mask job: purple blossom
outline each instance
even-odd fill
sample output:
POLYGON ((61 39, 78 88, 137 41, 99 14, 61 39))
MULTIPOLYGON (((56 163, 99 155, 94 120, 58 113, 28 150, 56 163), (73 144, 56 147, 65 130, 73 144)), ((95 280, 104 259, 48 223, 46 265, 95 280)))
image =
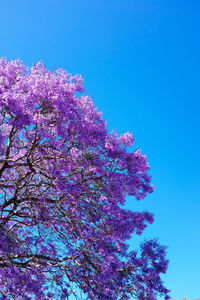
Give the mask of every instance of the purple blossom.
POLYGON ((128 132, 118 137, 116 132, 108 132, 101 113, 96 109, 90 97, 78 94, 83 92, 83 81, 80 75, 74 76, 61 69, 53 73, 47 70, 43 64, 39 63, 31 68, 25 67, 19 59, 9 62, 5 59, 0 59, 0 219, 0 299, 65 299, 77 289, 82 290, 86 299, 155 299, 158 295, 167 298, 168 291, 163 285, 160 274, 165 273, 167 269, 166 249, 155 240, 144 242, 138 250, 129 251, 127 241, 135 234, 142 234, 148 224, 153 223, 153 215, 148 212, 135 212, 124 209, 126 195, 130 195, 139 201, 153 191, 147 158, 138 148, 130 153, 126 150, 135 142, 132 134, 128 132))
POLYGON ((128 147, 132 146, 133 143, 135 139, 133 137, 132 133, 128 132, 123 134, 119 137, 120 142, 125 146, 128 147))

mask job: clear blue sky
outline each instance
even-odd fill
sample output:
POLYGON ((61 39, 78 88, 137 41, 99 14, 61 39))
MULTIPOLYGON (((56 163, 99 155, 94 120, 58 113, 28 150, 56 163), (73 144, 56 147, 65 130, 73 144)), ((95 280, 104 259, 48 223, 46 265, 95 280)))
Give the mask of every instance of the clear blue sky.
MULTIPOLYGON (((133 198, 128 199, 127 206, 133 209, 146 209, 155 213, 155 223, 146 230, 143 236, 147 238, 159 237, 161 243, 168 246, 168 256, 170 263, 167 275, 163 277, 167 287, 171 289, 171 296, 177 300, 186 297, 192 300, 200 297, 200 170, 200 136, 199 132, 200 96, 199 82, 200 78, 200 2, 196 0, 166 0, 60 0, 9 0, 1 1, 0 14, 0 56, 5 56, 9 59, 20 57, 26 65, 30 65, 42 60, 50 70, 62 67, 75 74, 82 74, 85 80, 86 93, 91 96, 107 121, 109 129, 117 129, 120 134, 127 131, 132 131, 136 137, 135 145, 139 145, 148 158, 154 183, 157 187, 155 193, 138 203, 133 198)), ((131 246, 135 241, 133 236, 131 246)))

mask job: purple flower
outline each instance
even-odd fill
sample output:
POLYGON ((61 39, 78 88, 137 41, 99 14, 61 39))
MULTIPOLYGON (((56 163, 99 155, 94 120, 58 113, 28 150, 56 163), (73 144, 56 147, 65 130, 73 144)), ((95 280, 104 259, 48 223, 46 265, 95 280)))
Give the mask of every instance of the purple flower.
POLYGON ((138 148, 130 153, 127 149, 135 142, 132 134, 128 132, 119 137, 115 131, 109 133, 101 114, 96 108, 91 98, 85 95, 79 95, 83 90, 83 81, 80 75, 74 76, 61 69, 53 73, 47 70, 43 64, 39 63, 31 68, 25 67, 19 59, 9 62, 5 59, 0 59, 0 219, 0 299, 65 299, 77 290, 82 290, 87 299, 129 299, 133 296, 137 299, 156 299, 158 295, 167 298, 168 291, 163 285, 160 275, 167 271, 166 249, 155 240, 145 241, 138 250, 129 251, 127 240, 134 234, 142 234, 147 225, 153 223, 153 215, 148 212, 134 212, 124 208, 126 196, 130 195, 139 201, 153 191, 147 158, 138 148))

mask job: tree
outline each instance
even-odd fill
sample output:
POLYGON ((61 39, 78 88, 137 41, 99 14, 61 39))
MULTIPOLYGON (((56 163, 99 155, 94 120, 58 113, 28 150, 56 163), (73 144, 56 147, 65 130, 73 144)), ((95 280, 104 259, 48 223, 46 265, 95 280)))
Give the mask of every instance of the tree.
POLYGON ((0 190, 0 299, 63 299, 68 299, 74 286, 82 291, 85 298, 92 299, 156 299, 157 295, 163 295, 168 300, 168 291, 163 285, 159 274, 166 272, 168 262, 165 257, 165 247, 159 245, 156 240, 145 241, 139 250, 129 251, 126 241, 133 234, 141 234, 147 225, 153 222, 153 215, 148 212, 134 212, 123 208, 126 195, 132 195, 138 200, 142 199, 149 193, 153 192, 153 187, 150 183, 149 167, 145 156, 137 149, 129 153, 127 147, 131 146, 134 140, 131 133, 126 133, 118 137, 116 132, 108 133, 105 122, 89 97, 83 94, 82 80, 81 76, 72 76, 63 70, 59 70, 53 73, 45 69, 41 62, 29 69, 18 60, 9 62, 5 59, 0 59, 0 190))

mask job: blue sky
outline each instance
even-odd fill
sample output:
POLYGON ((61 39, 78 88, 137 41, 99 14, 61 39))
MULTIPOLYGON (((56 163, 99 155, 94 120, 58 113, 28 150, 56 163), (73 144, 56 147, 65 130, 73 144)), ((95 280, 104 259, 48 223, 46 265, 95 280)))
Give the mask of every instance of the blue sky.
MULTIPOLYGON (((127 198, 127 207, 138 210, 147 209, 155 214, 155 223, 144 232, 143 237, 148 238, 158 237, 161 243, 168 246, 168 258, 170 262, 167 274, 163 278, 166 285, 171 291, 171 296, 177 300, 186 297, 192 300, 200 297, 199 271, 200 265, 200 217, 200 174, 200 137, 199 133, 200 93, 199 85, 200 55, 200 20, 199 16, 200 2, 196 0, 185 1, 137 0, 56 0, 44 0, 24 1, 9 0, 1 1, 0 18, 0 56, 6 56, 9 60, 20 57, 27 66, 42 60, 49 69, 64 68, 74 74, 82 74, 87 94, 91 96, 99 110, 103 111, 103 117, 107 120, 109 129, 117 129, 119 134, 131 130, 136 138, 135 145, 139 145, 147 155, 151 170, 153 182, 157 187, 154 194, 139 202, 131 198, 127 198)), ((132 248, 137 240, 133 237, 130 243, 132 248)))

